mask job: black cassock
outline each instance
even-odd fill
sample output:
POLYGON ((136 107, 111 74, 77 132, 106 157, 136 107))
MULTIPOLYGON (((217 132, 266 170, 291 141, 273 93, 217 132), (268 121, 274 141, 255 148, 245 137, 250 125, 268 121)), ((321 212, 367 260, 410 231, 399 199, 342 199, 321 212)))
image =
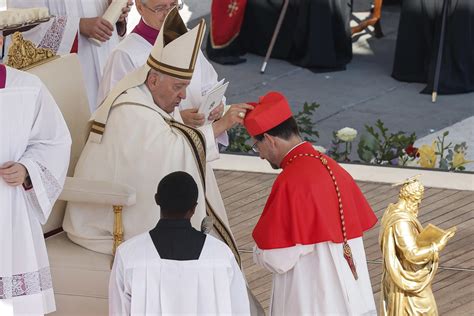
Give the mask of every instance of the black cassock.
MULTIPOLYGON (((433 89, 433 82, 441 28, 443 0, 403 0, 397 38, 395 57, 392 76, 399 81, 428 83, 422 93, 431 93, 433 89)), ((448 9, 448 14, 445 27, 445 35, 438 90, 438 94, 450 94, 474 91, 474 0, 451 0, 451 4, 448 9)))
POLYGON ((206 235, 192 227, 190 220, 180 219, 160 219, 155 228, 149 232, 152 240, 159 254, 162 259, 177 260, 195 260, 199 259, 202 250, 206 239, 206 235))
MULTIPOLYGON (((350 0, 291 0, 271 57, 288 60, 294 64, 317 71, 334 70, 343 70, 352 57, 352 47, 350 25, 350 0)), ((222 49, 213 49, 208 41, 207 49, 208 57, 212 60, 217 56, 239 55, 248 52, 265 56, 283 5, 284 0, 248 0, 243 23, 239 37, 227 47, 222 49)))

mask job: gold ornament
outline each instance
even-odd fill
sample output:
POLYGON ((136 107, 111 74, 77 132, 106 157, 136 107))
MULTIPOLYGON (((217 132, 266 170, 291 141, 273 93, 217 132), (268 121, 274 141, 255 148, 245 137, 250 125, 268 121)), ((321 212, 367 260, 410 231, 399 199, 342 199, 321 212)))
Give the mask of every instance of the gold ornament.
POLYGON ((398 203, 388 205, 382 220, 379 241, 383 256, 382 289, 380 315, 394 316, 403 315, 438 315, 436 303, 432 291, 431 285, 438 267, 440 250, 443 250, 448 240, 454 236, 456 226, 446 231, 430 224, 424 229, 417 218, 420 204, 423 197, 424 187, 419 180, 419 175, 404 181, 400 190, 398 203))
POLYGON ((12 35, 12 42, 8 50, 8 60, 6 65, 17 69, 25 70, 50 60, 50 58, 56 57, 52 50, 43 48, 37 48, 31 41, 25 40, 20 32, 17 32, 12 35))

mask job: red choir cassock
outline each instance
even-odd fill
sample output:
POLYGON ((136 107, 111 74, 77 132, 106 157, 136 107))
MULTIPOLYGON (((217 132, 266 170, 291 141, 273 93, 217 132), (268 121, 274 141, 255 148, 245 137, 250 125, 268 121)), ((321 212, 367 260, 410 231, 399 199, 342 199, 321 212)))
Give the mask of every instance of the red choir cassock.
MULTIPOLYGON (((342 243, 346 240, 361 237, 365 231, 376 225, 377 218, 361 191, 351 176, 339 164, 329 157, 315 150, 311 143, 303 142, 292 149, 282 160, 280 166, 283 170, 277 178, 275 182, 262 214, 253 232, 253 238, 260 249, 271 249, 291 247, 298 244, 307 245, 329 241, 335 243, 342 243)), ((255 109, 247 114, 244 123, 251 136, 261 135, 293 116, 285 97, 276 92, 270 92, 257 103, 253 103, 255 109)))

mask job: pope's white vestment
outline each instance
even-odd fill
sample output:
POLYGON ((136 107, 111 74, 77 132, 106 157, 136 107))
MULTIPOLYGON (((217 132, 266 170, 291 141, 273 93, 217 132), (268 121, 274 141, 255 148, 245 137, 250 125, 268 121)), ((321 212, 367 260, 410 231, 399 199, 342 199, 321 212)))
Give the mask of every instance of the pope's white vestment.
POLYGON ((297 245, 292 247, 264 250, 254 247, 254 261, 259 265, 265 268, 273 273, 273 283, 270 310, 270 315, 376 315, 376 308, 366 261, 365 253, 362 236, 348 241, 351 248, 358 274, 358 280, 354 279, 346 261, 341 254, 341 244, 325 242, 309 245, 297 245))
POLYGON ((0 315, 41 315, 55 310, 55 304, 48 258, 41 225, 45 223, 57 198, 62 190, 69 162, 71 139, 67 126, 52 96, 38 78, 30 74, 6 67, 6 87, 0 90, 0 165, 11 160, 25 165, 34 186, 28 190, 21 186, 11 187, 0 177, 0 315))
MULTIPOLYGON (((154 227, 160 217, 159 207, 155 203, 154 196, 158 184, 163 177, 174 171, 184 171, 192 175, 198 185, 199 191, 198 203, 195 214, 192 218, 192 226, 199 230, 206 211, 204 191, 195 157, 188 140, 165 122, 164 117, 181 122, 179 112, 176 108, 172 116, 156 106, 146 84, 137 87, 130 88, 115 100, 109 114, 105 131, 101 143, 95 143, 89 138, 76 166, 75 177, 97 180, 102 180, 125 184, 134 188, 137 193, 136 204, 123 209, 124 236, 127 240, 154 227)), ((111 206, 79 203, 69 203, 66 211, 63 227, 71 240, 86 248, 103 253, 112 254, 114 213, 111 206)), ((207 165, 206 172, 206 195, 210 204, 225 226, 229 227, 224 206, 212 168, 207 165)), ((216 143, 212 140, 206 139, 207 147, 216 143)))
MULTIPOLYGON (((56 17, 47 23, 43 23, 28 31, 22 33, 24 38, 31 41, 41 47, 51 48, 56 53, 60 55, 65 54, 69 54, 75 38, 78 36, 78 55, 83 73, 91 113, 95 110, 96 106, 97 94, 99 84, 104 67, 111 52, 119 44, 119 37, 115 29, 109 40, 103 43, 100 47, 95 45, 86 37, 79 33, 79 26, 80 18, 85 18, 102 16, 108 7, 108 0, 7 0, 7 8, 49 7, 50 13, 56 17)), ((7 37, 6 46, 7 48, 9 43, 7 37)))
MULTIPOLYGON (((130 33, 126 37, 113 51, 110 56, 104 69, 103 75, 99 87, 97 104, 102 103, 114 86, 127 75, 145 64, 153 46, 145 39, 137 33, 130 33)), ((192 79, 186 90, 186 98, 182 100, 179 106, 180 110, 199 108, 203 101, 203 93, 215 86, 218 81, 218 76, 214 68, 199 50, 192 79)), ((207 124, 198 128, 206 135, 206 138, 213 136, 212 124, 207 124)), ((228 146, 228 141, 227 132, 216 136, 217 141, 223 145, 228 146)), ((213 159, 218 159, 218 151, 212 154, 213 159)), ((223 101, 225 105, 225 96, 223 101)), ((207 149, 212 151, 212 148, 207 149)))
POLYGON ((199 259, 184 261, 161 259, 148 232, 135 237, 118 247, 111 275, 109 289, 109 315, 250 315, 249 302, 245 281, 230 249, 222 242, 207 234, 199 259))

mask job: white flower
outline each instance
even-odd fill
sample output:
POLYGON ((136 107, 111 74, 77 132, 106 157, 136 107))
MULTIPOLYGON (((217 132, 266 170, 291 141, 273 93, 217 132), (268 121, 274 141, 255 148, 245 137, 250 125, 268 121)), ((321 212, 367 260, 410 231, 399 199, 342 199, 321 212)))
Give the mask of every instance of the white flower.
POLYGON ((314 149, 320 152, 320 153, 324 153, 323 154, 327 152, 326 148, 325 148, 321 146, 313 145, 314 149))
POLYGON ((349 127, 347 127, 340 129, 336 134, 337 138, 344 142, 350 142, 354 140, 357 136, 357 130, 354 129, 349 127))

